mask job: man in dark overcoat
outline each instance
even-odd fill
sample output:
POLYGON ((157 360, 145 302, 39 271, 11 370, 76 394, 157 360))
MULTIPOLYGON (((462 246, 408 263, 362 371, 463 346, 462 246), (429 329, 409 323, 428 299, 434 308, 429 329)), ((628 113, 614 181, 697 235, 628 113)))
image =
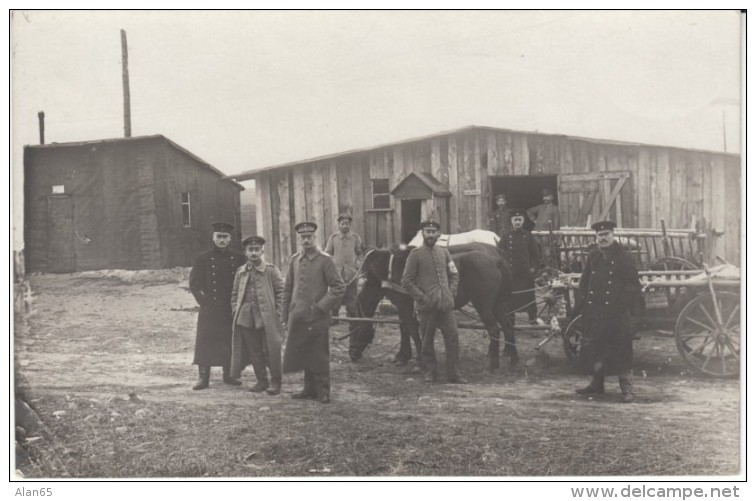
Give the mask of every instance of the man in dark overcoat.
MULTIPOLYGON (((522 309, 527 312, 531 324, 543 324, 542 320, 537 317, 537 306, 535 302, 535 274, 540 262, 540 254, 539 247, 532 234, 523 230, 526 217, 525 211, 520 209, 512 209, 510 213, 512 230, 508 233, 503 235, 498 246, 511 270, 512 276, 512 293, 511 307, 515 310, 522 309)), ((510 321, 514 324, 514 313, 510 313, 510 321)))
POLYGON ((281 390, 282 375, 281 366, 281 349, 285 334, 280 318, 284 284, 278 268, 274 265, 263 261, 265 238, 255 235, 243 240, 242 245, 248 261, 236 271, 231 297, 233 320, 231 371, 231 378, 238 379, 248 360, 252 365, 257 381, 250 391, 257 393, 265 391, 270 395, 278 395, 281 390), (268 376, 268 368, 270 372, 270 384, 268 376))
POLYGON ((288 334, 284 355, 283 372, 287 373, 304 370, 304 387, 302 392, 291 395, 296 399, 313 399, 325 404, 330 403, 330 365, 329 332, 332 308, 340 302, 345 290, 345 285, 330 256, 319 249, 315 233, 317 225, 311 222, 302 222, 295 226, 302 250, 291 257, 286 277, 282 305, 282 321, 287 324, 288 334))
POLYGON ((425 382, 435 382, 437 364, 434 343, 436 328, 440 329, 443 335, 446 354, 446 369, 448 383, 463 384, 468 382, 460 376, 458 368, 459 350, 459 339, 456 320, 454 313, 454 300, 459 282, 459 273, 447 249, 435 245, 439 235, 440 225, 433 220, 426 220, 421 223, 423 245, 411 251, 406 261, 401 284, 413 298, 419 319, 421 340, 421 355, 420 360, 425 382))
POLYGON ((216 222, 212 225, 212 238, 214 245, 212 249, 197 256, 189 277, 189 287, 196 301, 200 307, 198 317, 194 357, 193 363, 199 366, 199 381, 194 385, 193 390, 201 390, 209 387, 210 368, 214 366, 223 366, 223 381, 228 384, 239 385, 239 381, 230 377, 229 370, 231 350, 232 318, 230 296, 236 270, 245 263, 246 259, 244 255, 228 248, 232 238, 233 225, 223 222, 216 222))
POLYGON ((623 402, 630 402, 634 400, 632 377, 633 334, 630 322, 630 312, 640 292, 640 284, 635 261, 614 239, 615 222, 602 221, 591 225, 595 232, 598 248, 589 254, 579 283, 578 306, 573 314, 582 313, 583 328, 578 361, 585 370, 593 374, 592 380, 587 387, 576 390, 580 394, 604 394, 604 379, 606 375, 618 375, 623 402))

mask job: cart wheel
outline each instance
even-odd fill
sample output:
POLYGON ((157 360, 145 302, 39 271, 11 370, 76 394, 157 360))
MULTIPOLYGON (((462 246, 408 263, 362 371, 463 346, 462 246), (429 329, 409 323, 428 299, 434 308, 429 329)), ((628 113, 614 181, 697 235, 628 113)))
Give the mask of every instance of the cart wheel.
POLYGON ((582 315, 577 315, 568 325, 563 334, 563 348, 568 361, 573 367, 576 365, 580 350, 580 345, 583 334, 583 328, 582 315))
POLYGON ((716 377, 730 377, 738 374, 740 365, 740 295, 733 292, 721 291, 716 293, 716 307, 713 301, 715 297, 709 292, 696 297, 685 306, 678 317, 675 328, 676 344, 679 352, 687 363, 697 372, 704 375, 716 377), (716 308, 720 309, 720 316, 717 315, 716 308))
POLYGON ((684 259, 676 257, 664 257, 654 262, 649 265, 649 270, 666 271, 695 270, 699 270, 700 267, 684 259))
POLYGON ((555 292, 551 285, 552 281, 560 277, 560 271, 554 268, 543 268, 536 273, 535 281, 535 299, 536 303, 537 317, 547 322, 554 316, 559 316, 564 314, 565 307, 563 294, 555 292))

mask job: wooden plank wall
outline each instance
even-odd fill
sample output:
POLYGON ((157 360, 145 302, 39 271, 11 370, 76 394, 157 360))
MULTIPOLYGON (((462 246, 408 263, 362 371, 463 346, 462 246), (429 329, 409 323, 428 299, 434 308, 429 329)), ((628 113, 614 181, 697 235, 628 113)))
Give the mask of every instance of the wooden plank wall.
MULTIPOLYGON (((629 171, 631 175, 620 192, 619 203, 610 211, 610 217, 622 217, 624 227, 659 228, 663 218, 668 228, 688 227, 693 214, 728 232, 717 251, 732 262, 739 262, 739 219, 727 216, 740 213, 740 164, 736 157, 652 146, 598 143, 580 139, 484 129, 474 129, 411 143, 389 146, 312 164, 294 166, 275 176, 276 197, 271 197, 267 173, 259 175, 258 196, 270 204, 269 209, 258 210, 258 226, 277 235, 276 263, 284 262, 297 247, 292 225, 307 218, 318 222, 320 243, 337 230, 336 217, 344 211, 354 215, 353 228, 368 246, 386 247, 399 242, 401 235, 401 202, 391 199, 390 211, 372 211, 372 179, 389 179, 390 190, 412 172, 428 172, 451 191, 451 198, 436 197, 422 204, 423 215, 431 215, 441 221, 443 232, 456 232, 486 227, 492 206, 489 176, 547 175, 600 172, 629 171), (464 195, 464 190, 480 190, 481 195, 464 195), (274 219, 270 209, 275 209, 277 215, 274 219)), ((564 225, 575 226, 584 225, 588 213, 596 221, 616 181, 606 181, 596 200, 581 193, 560 193, 559 200, 564 225)))

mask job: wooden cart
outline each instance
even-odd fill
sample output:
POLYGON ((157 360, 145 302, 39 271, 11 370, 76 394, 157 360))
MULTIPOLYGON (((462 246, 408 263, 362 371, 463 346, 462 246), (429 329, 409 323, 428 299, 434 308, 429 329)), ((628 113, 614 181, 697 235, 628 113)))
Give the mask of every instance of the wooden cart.
MULTIPOLYGON (((723 234, 716 230, 703 231, 694 224, 693 229, 667 229, 662 219, 660 229, 617 228, 614 232, 616 241, 635 258, 638 269, 647 270, 690 270, 701 269, 703 263, 712 262, 715 257, 717 238, 723 234)), ((595 232, 589 228, 568 227, 549 231, 532 231, 541 248, 544 256, 540 274, 555 277, 558 272, 575 273, 582 271, 587 256, 595 246, 595 232)))
MULTIPOLYGON (((716 377, 730 377, 738 374, 740 367, 740 280, 729 277, 723 278, 717 275, 723 267, 702 270, 654 271, 641 271, 643 306, 632 316, 632 323, 637 331, 662 330, 673 330, 678 351, 688 365, 699 374, 716 377)), ((568 315, 561 320, 567 324, 562 333, 564 351, 569 360, 574 362, 578 356, 582 334, 582 319, 580 315, 567 323, 568 315)), ((580 274, 566 274, 553 284, 554 288, 563 292, 568 311, 574 303, 574 293, 580 278, 580 274)))

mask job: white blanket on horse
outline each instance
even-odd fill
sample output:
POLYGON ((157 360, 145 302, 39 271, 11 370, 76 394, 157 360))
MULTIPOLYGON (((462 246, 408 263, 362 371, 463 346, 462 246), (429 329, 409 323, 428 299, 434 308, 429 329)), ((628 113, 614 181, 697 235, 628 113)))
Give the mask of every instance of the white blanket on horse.
MULTIPOLYGON (((500 239, 494 232, 478 229, 467 232, 449 235, 445 234, 440 235, 436 245, 443 247, 447 247, 475 243, 481 243, 496 246, 500 239)), ((418 231, 417 235, 409 242, 408 246, 415 247, 420 247, 423 243, 422 231, 418 231)))

